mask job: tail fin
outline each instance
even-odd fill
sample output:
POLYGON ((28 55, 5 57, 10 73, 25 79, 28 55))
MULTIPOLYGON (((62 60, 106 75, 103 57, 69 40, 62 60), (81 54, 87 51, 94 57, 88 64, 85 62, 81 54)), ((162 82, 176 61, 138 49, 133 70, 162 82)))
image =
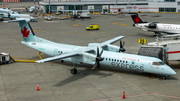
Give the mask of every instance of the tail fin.
POLYGON ((20 28, 23 40, 23 41, 30 42, 36 42, 36 37, 29 23, 30 22, 22 21, 18 21, 19 27, 20 28))
POLYGON ((36 37, 29 23, 29 21, 32 19, 28 18, 16 18, 16 20, 2 21, 5 22, 18 22, 21 34, 22 34, 23 41, 28 42, 36 42, 36 37))
POLYGON ((131 15, 132 19, 136 25, 136 23, 146 23, 148 22, 144 22, 141 18, 137 13, 128 13, 131 15))

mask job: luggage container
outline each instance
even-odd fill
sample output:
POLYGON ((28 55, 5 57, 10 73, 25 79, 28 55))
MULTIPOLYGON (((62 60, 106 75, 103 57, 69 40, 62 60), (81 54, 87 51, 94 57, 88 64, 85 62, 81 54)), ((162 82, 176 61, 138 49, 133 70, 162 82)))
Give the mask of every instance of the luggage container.
POLYGON ((10 55, 11 54, 7 53, 3 52, 5 53, 0 53, 0 64, 10 64, 11 62, 10 55))

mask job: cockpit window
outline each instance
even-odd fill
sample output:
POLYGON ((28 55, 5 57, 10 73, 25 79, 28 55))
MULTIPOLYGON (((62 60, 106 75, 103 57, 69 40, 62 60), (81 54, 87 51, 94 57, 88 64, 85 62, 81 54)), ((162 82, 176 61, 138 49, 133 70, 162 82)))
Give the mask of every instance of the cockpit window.
POLYGON ((164 63, 162 62, 153 62, 152 66, 153 65, 164 65, 164 63))
POLYGON ((158 63, 161 65, 165 65, 165 63, 161 62, 158 63))

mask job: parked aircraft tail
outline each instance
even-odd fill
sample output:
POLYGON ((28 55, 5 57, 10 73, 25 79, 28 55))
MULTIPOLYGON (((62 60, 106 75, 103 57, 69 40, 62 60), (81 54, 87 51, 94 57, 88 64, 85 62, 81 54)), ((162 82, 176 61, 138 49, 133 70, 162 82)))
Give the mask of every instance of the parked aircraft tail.
POLYGON ((140 16, 136 13, 128 13, 131 15, 132 19, 136 25, 136 23, 147 23, 149 22, 144 22, 140 16))
POLYGON ((36 42, 36 37, 29 23, 29 21, 32 19, 30 18, 16 18, 16 20, 3 21, 6 22, 18 22, 18 23, 20 30, 20 31, 22 35, 23 41, 28 42, 36 42))

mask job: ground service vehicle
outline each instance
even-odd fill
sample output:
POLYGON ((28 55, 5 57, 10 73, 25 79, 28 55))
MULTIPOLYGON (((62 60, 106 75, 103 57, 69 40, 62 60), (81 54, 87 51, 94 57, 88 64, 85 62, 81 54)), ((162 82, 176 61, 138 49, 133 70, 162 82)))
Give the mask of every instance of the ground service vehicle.
POLYGON ((86 30, 99 30, 99 25, 97 24, 91 24, 90 27, 86 27, 86 30))
POLYGON ((11 63, 10 54, 8 53, 0 53, 0 64, 7 64, 11 63))

